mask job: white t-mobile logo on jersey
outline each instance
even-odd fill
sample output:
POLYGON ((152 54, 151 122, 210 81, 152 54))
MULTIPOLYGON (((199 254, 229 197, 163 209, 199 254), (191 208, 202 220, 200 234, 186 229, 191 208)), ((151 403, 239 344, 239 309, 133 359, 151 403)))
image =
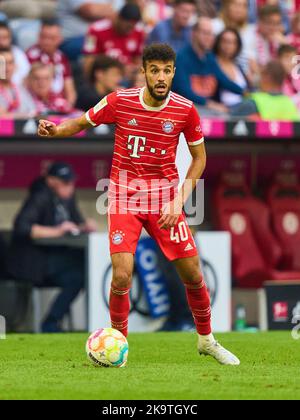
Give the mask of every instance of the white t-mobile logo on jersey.
POLYGON ((131 150, 132 150, 132 154, 130 156, 135 158, 139 158, 142 157, 138 155, 138 152, 144 152, 145 150, 146 139, 145 137, 130 135, 128 138, 128 149, 131 150), (139 144, 142 143, 142 145, 139 144), (133 139, 133 143, 132 141, 133 139))

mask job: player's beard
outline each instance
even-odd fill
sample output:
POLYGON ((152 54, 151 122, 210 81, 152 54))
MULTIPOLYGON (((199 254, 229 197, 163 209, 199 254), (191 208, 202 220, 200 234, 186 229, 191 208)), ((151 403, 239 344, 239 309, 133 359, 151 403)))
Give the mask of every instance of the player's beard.
MULTIPOLYGON (((155 92, 155 88, 159 87, 160 86, 159 84, 154 87, 151 86, 146 78, 147 87, 152 98, 156 100, 157 101, 162 101, 166 100, 170 92, 171 88, 172 87, 168 87, 166 93, 162 95, 160 95, 155 92)), ((163 85, 161 86, 166 86, 164 85, 163 85)))

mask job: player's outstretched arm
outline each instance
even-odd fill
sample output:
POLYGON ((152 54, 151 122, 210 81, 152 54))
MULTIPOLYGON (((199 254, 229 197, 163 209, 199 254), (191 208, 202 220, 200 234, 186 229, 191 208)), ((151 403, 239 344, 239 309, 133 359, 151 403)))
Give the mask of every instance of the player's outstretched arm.
POLYGON ((85 129, 91 128, 91 124, 88 121, 84 113, 83 115, 77 118, 67 120, 58 125, 50 121, 46 120, 40 120, 38 128, 38 135, 42 137, 59 138, 70 137, 75 135, 85 129))

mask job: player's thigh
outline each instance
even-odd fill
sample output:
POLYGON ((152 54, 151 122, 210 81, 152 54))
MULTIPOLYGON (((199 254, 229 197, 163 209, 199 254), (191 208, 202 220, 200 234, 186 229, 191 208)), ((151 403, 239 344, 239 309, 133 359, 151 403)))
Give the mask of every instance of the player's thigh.
POLYGON ((112 283, 116 286, 122 288, 126 288, 131 286, 133 269, 134 267, 134 255, 131 253, 124 252, 120 253, 116 253, 111 256, 112 263, 113 273, 112 283))
POLYGON ((202 280, 201 265, 199 256, 192 256, 194 257, 185 258, 181 258, 173 262, 179 275, 181 279, 184 283, 194 283, 192 284, 198 283, 202 280))
POLYGON ((131 213, 123 214, 115 214, 109 213, 108 216, 109 240, 110 244, 110 254, 112 255, 120 253, 124 253, 135 254, 138 241, 140 237, 143 225, 143 220, 141 215, 131 213))
POLYGON ((161 216, 154 214, 156 215, 149 215, 145 224, 145 227, 148 232, 156 241, 164 254, 168 260, 173 261, 185 258, 197 257, 198 253, 196 245, 190 229, 188 225, 184 214, 181 215, 176 226, 170 229, 161 229, 157 223, 161 216))

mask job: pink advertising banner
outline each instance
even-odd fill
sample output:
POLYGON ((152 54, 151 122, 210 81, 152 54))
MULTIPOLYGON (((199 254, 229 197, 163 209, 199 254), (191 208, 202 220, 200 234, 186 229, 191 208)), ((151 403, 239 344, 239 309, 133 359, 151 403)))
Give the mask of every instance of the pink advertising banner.
POLYGON ((215 120, 204 118, 201 121, 202 128, 204 136, 208 137, 219 138, 225 137, 226 133, 226 125, 224 121, 220 120, 215 120))
POLYGON ((14 135, 15 133, 15 125, 13 120, 3 119, 0 118, 0 136, 2 137, 6 136, 10 137, 14 135))
POLYGON ((271 122, 259 121, 256 124, 256 136, 260 138, 270 137, 283 138, 290 138, 294 136, 294 127, 293 123, 289 122, 279 122, 275 121, 271 122))

